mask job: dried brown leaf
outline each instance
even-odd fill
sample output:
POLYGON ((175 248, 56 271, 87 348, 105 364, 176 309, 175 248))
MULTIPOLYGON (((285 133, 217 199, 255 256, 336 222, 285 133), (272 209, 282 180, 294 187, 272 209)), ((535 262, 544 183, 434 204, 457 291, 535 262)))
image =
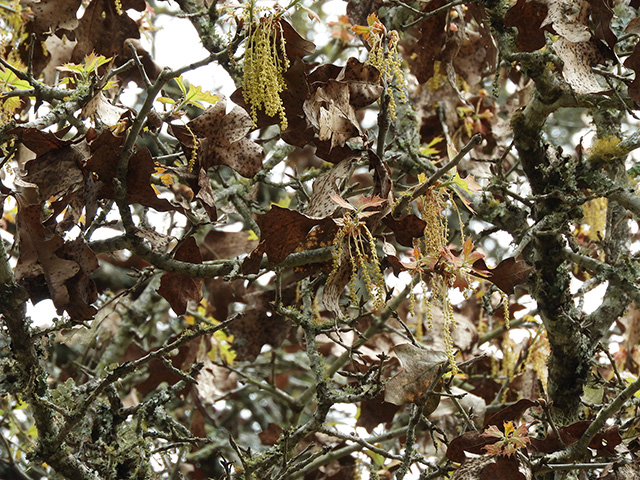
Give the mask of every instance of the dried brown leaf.
POLYGON ((25 181, 37 185, 41 200, 48 200, 52 197, 56 199, 83 188, 84 180, 84 174, 80 168, 89 153, 85 143, 74 145, 69 145, 51 150, 26 163, 25 168, 26 172, 21 178, 25 181))
POLYGON ((580 94, 599 93, 605 90, 598 82, 597 78, 591 68, 597 64, 606 61, 603 57, 594 43, 589 41, 574 43, 560 37, 553 45, 554 51, 563 62, 563 66, 562 75, 576 93, 580 94))
POLYGON ((78 25, 76 13, 81 4, 81 0, 41 0, 37 1, 29 0, 22 0, 21 4, 23 7, 29 7, 33 13, 26 27, 29 32, 34 33, 40 38, 46 34, 50 34, 54 33, 59 29, 73 31, 78 25))
POLYGON ((314 182, 313 187, 313 191, 310 202, 305 211, 306 215, 313 218, 321 218, 331 216, 339 206, 329 197, 339 194, 337 185, 344 180, 351 168, 351 166, 356 157, 350 157, 335 165, 332 169, 318 177, 314 182))
POLYGON ((443 351, 423 349, 411 344, 402 344, 396 346, 394 350, 402 366, 402 370, 389 380, 385 389, 385 401, 398 405, 419 401, 422 396, 429 390, 441 374, 448 361, 447 354, 443 351))
POLYGON ((609 47, 613 49, 617 41, 617 38, 611 29, 610 25, 614 14, 613 9, 615 3, 611 0, 587 0, 591 8, 591 18, 595 26, 595 38, 605 41, 609 47))
MULTIPOLYGON (((420 84, 426 83, 434 74, 434 63, 441 60, 445 44, 447 40, 447 33, 446 29, 447 13, 446 9, 439 13, 426 18, 410 30, 411 36, 408 36, 403 43, 406 54, 406 58, 412 58, 408 66, 420 84)), ((427 13, 431 12, 447 4, 446 0, 435 0, 423 4, 422 12, 427 13)))
MULTIPOLYGON (((237 354, 236 361, 253 361, 259 355, 262 348, 266 343, 277 349, 288 336, 293 324, 272 310, 270 303, 274 301, 274 292, 270 292, 261 292, 245 295, 243 300, 250 308, 241 314, 230 324, 229 331, 234 337, 233 348, 237 354)), ((295 287, 287 287, 282 290, 282 301, 288 304, 295 299, 295 287)))
POLYGON ((287 21, 280 19, 279 24, 284 36, 286 53, 288 58, 292 62, 296 59, 313 54, 315 51, 316 47, 314 43, 303 38, 287 21))
POLYGON ((411 214, 396 220, 390 214, 383 218, 383 221, 386 226, 394 232, 397 241, 402 245, 408 247, 413 247, 413 238, 419 238, 424 236, 424 230, 426 226, 426 222, 420 218, 413 214, 411 214))
POLYGON ((338 146, 342 147, 350 139, 361 134, 359 123, 355 115, 355 111, 349 102, 350 96, 348 83, 330 80, 325 86, 319 87, 314 93, 304 104, 304 110, 308 120, 318 132, 318 140, 323 141, 330 141, 331 148, 338 146))
POLYGON ((72 62, 78 64, 88 55, 93 52, 106 57, 119 57, 118 63, 125 63, 128 52, 125 46, 125 41, 132 38, 136 39, 140 37, 138 24, 126 14, 127 9, 132 8, 142 12, 146 7, 145 2, 141 0, 125 1, 121 5, 124 11, 122 15, 117 14, 114 0, 93 0, 87 7, 75 31, 77 43, 71 58, 72 62))
MULTIPOLYGON (((168 201, 157 196, 151 184, 151 176, 155 169, 153 159, 149 151, 146 147, 139 150, 130 158, 127 179, 127 200, 131 203, 136 203, 153 208, 159 211, 182 211, 181 207, 172 204, 168 201)), ((114 198, 113 180, 116 174, 118 159, 125 139, 114 135, 106 128, 101 134, 90 143, 91 156, 87 162, 86 166, 88 170, 96 174, 97 180, 98 195, 102 198, 114 198)))
POLYGON ((215 200, 210 180, 204 169, 199 169, 198 180, 198 190, 195 198, 200 201, 210 220, 213 222, 217 220, 217 210, 215 204, 215 200))
POLYGON ((453 439, 449 444, 447 448, 446 456, 449 460, 460 463, 464 462, 466 458, 465 452, 481 455, 485 453, 484 447, 497 442, 498 438, 486 438, 481 431, 469 431, 453 439))
POLYGON ((190 152, 193 147, 193 139, 188 131, 191 130, 198 138, 205 138, 200 143, 200 149, 198 155, 203 169, 218 165, 225 165, 231 168, 244 177, 251 178, 262 169, 263 148, 246 137, 251 127, 251 118, 245 110, 237 106, 230 112, 226 114, 226 102, 223 98, 195 119, 188 123, 188 130, 184 130, 179 126, 173 126, 172 131, 179 139, 185 148, 190 152))
POLYGON ((542 26, 551 25, 555 32, 567 41, 573 43, 586 42, 591 38, 591 34, 587 25, 588 9, 588 3, 584 0, 536 0, 539 2, 546 5, 548 9, 547 18, 542 22, 542 26))
POLYGON ((380 83, 380 72, 372 65, 363 63, 354 57, 350 57, 345 66, 338 75, 336 79, 338 81, 347 82, 349 89, 349 101, 354 108, 358 109, 369 105, 378 100, 384 89, 380 83))
MULTIPOLYGON (((205 281, 201 278, 196 278, 171 272, 166 272, 162 276, 158 294, 167 300, 176 314, 181 315, 185 314, 189 303, 198 304, 202 298, 202 287, 205 281)), ((175 260, 196 264, 202 264, 202 258, 194 237, 189 237, 179 245, 174 255, 175 260)))
POLYGON ((509 27, 516 27, 518 31, 516 43, 520 50, 526 52, 532 52, 546 46, 546 41, 544 31, 542 24, 546 18, 548 13, 548 9, 546 5, 537 1, 525 0, 518 0, 517 4, 510 8, 505 15, 505 25, 509 27))
POLYGON ((34 303, 46 298, 51 298, 59 314, 65 309, 75 320, 86 320, 92 317, 96 310, 88 304, 95 300, 96 293, 95 286, 88 276, 98 267, 96 257, 81 239, 66 245, 62 238, 42 225, 41 213, 42 209, 40 205, 26 205, 20 202, 16 217, 20 247, 20 254, 15 271, 16 280, 29 292, 34 303))
POLYGON ((527 282, 533 270, 526 262, 510 257, 500 262, 497 267, 490 269, 482 258, 473 263, 473 270, 480 273, 480 275, 493 283, 504 292, 508 294, 513 294, 515 286, 523 284, 527 282))
MULTIPOLYGON (((260 228, 261 236, 261 244, 256 248, 266 253, 270 263, 276 265, 282 262, 305 238, 311 228, 323 222, 323 220, 310 217, 301 213, 274 205, 266 214, 258 215, 257 222, 260 228)), ((333 220, 327 219, 330 223, 333 220)))
POLYGON ((371 399, 362 401, 360 405, 360 414, 355 425, 365 428, 369 433, 380 424, 391 422, 401 407, 388 402, 384 400, 384 394, 380 393, 375 397, 371 399))
POLYGON ((635 45, 635 46, 631 54, 624 62, 624 66, 634 71, 635 73, 635 77, 631 84, 628 88, 628 92, 630 96, 635 102, 638 105, 640 105, 640 43, 635 45))
POLYGON ((505 422, 513 422, 520 419, 525 412, 530 408, 539 404, 537 402, 527 399, 522 399, 514 404, 504 408, 487 419, 486 419, 484 427, 487 427, 493 425, 497 426, 501 428, 505 422))

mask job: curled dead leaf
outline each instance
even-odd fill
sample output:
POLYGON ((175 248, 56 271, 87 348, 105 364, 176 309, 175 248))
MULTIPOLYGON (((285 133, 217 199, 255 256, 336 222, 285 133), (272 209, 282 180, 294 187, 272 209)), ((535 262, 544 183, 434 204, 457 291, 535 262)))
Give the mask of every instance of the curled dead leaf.
POLYGON ((397 405, 403 405, 407 403, 416 402, 433 387, 434 382, 441 376, 448 362, 448 357, 446 352, 435 350, 423 349, 411 344, 403 344, 395 346, 394 350, 402 366, 402 370, 389 380, 385 389, 385 401, 397 405))

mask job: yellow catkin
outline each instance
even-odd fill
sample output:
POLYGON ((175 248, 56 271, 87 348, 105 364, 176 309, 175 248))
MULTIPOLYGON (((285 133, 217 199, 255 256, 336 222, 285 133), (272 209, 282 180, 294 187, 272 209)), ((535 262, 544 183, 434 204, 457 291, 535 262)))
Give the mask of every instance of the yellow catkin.
MULTIPOLYGON (((512 382, 515 375, 515 369, 517 362, 518 356, 515 343, 508 333, 503 336, 502 349, 503 355, 501 373, 506 377, 509 384, 512 382)), ((506 401, 506 397, 509 389, 505 389, 501 401, 506 401)))
POLYGON ((380 72, 387 85, 391 90, 389 97, 388 113, 390 118, 396 119, 397 104, 396 99, 401 103, 406 103, 407 99, 405 91, 405 85, 406 81, 402 67, 402 61, 398 50, 399 36, 397 31, 393 30, 389 33, 388 40, 385 46, 383 33, 372 33, 368 40, 371 47, 367 62, 377 68, 380 72))
POLYGON ((351 275, 349 282, 349 297, 354 306, 359 304, 357 293, 357 280, 361 278, 365 286, 368 298, 372 300, 374 309, 382 308, 385 304, 385 281, 381 269, 380 259, 377 254, 375 240, 369 229, 348 211, 343 218, 344 223, 337 233, 334 239, 334 244, 340 246, 332 252, 333 257, 332 270, 327 280, 327 284, 331 282, 337 273, 345 255, 350 263, 351 275))
POLYGON ((280 94, 287 88, 283 75, 290 65, 286 52, 284 35, 276 15, 271 15, 259 19, 250 26, 244 57, 243 96, 250 107, 253 124, 257 124, 257 112, 262 109, 267 116, 279 116, 281 129, 285 130, 288 125, 284 106, 280 94))
POLYGON ((192 137, 192 152, 191 157, 188 164, 188 171, 191 172, 193 171, 198 154, 199 142, 197 137, 188 125, 185 124, 186 129, 192 137))
POLYGON ((606 197, 601 197, 589 201, 584 204, 582 208, 583 216, 583 223, 589 226, 587 236, 591 241, 596 241, 604 237, 604 234, 606 226, 606 212, 608 203, 606 197))
POLYGON ((121 0, 114 0, 114 3, 115 9, 118 15, 122 15, 123 13, 123 9, 122 5, 121 0))
POLYGON ((455 357, 455 348, 452 335, 452 331, 456 328, 456 324, 452 305, 449 299, 449 287, 443 277, 438 279, 434 276, 431 281, 431 288, 434 297, 438 299, 443 316, 443 341, 451 369, 451 375, 456 375, 459 371, 455 357))
POLYGON ((422 218, 426 223, 424 239, 424 249, 423 254, 428 257, 439 256, 443 247, 447 245, 448 229, 446 218, 441 213, 444 208, 444 201, 442 195, 434 190, 430 188, 420 200, 418 207, 421 214, 422 218))
POLYGON ((505 328, 508 330, 510 329, 510 319, 509 302, 509 298, 507 294, 503 292, 502 295, 503 308, 503 312, 505 328))
POLYGON ((550 348, 546 331, 543 331, 537 338, 531 349, 530 357, 528 362, 536 373, 544 391, 547 392, 548 370, 547 363, 550 352, 550 348))

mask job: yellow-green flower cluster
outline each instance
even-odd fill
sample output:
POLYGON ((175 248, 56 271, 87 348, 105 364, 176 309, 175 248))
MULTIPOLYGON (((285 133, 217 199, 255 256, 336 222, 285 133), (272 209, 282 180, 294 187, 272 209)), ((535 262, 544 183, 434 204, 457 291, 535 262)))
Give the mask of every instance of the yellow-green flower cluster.
POLYGON ((381 269, 381 263, 377 254, 375 240, 366 225, 360 222, 358 218, 347 211, 343 220, 344 224, 337 233, 333 243, 341 247, 334 250, 332 270, 326 283, 331 282, 340 269, 340 265, 346 255, 351 267, 351 274, 349 284, 349 292, 351 301, 354 306, 360 303, 357 294, 357 280, 361 278, 367 291, 368 296, 372 300, 374 310, 385 306, 385 281, 381 269))
POLYGON ((116 11, 118 15, 122 15, 123 13, 123 9, 121 0, 114 0, 115 8, 116 11))
POLYGON ((582 208, 583 214, 583 224, 590 226, 586 236, 591 240, 595 241, 599 240, 604 234, 606 227, 606 215, 608 202, 606 197, 599 197, 585 203, 582 208))
POLYGON ((271 15, 261 18, 252 24, 251 23, 244 56, 243 94, 245 100, 250 106, 252 119, 254 126, 257 122, 257 110, 263 110, 269 116, 279 116, 281 129, 285 130, 288 124, 283 103, 280 94, 287 88, 283 75, 289 67, 289 61, 286 54, 283 31, 276 16, 271 15))
POLYGON ((445 199, 441 191, 431 188, 420 199, 418 206, 421 215, 426 224, 423 243, 422 254, 427 257, 438 257, 443 249, 447 245, 448 229, 447 218, 441 213, 445 207, 445 199))
POLYGON ((393 29, 388 36, 388 41, 385 49, 384 39, 383 35, 372 34, 369 38, 371 49, 369 53, 368 63, 376 67, 380 72, 382 77, 386 79, 388 87, 392 89, 392 93, 389 97, 389 102, 388 111, 391 118, 395 119, 397 106, 396 97, 400 103, 405 103, 407 100, 405 92, 405 77, 402 68, 402 60, 398 51, 399 34, 393 29))

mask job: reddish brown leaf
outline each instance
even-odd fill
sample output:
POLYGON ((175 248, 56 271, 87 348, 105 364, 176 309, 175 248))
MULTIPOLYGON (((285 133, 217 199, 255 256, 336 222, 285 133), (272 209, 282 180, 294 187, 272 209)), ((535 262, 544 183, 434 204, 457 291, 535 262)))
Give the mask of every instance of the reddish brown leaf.
POLYGON ((539 404, 537 402, 527 399, 522 399, 512 405, 506 407, 485 420, 484 428, 494 425, 501 429, 505 422, 514 422, 520 419, 526 410, 539 404))
POLYGON ((401 407, 385 401, 382 392, 372 399, 362 401, 360 405, 360 415, 358 418, 356 425, 365 428, 369 433, 380 424, 383 423, 391 422, 401 407))
POLYGON ((494 462, 488 464, 477 478, 477 480, 530 480, 533 478, 530 465, 524 463, 522 459, 518 457, 513 457, 497 456, 494 462))
POLYGON ((464 462, 466 458, 465 452, 481 455, 486 453, 484 449, 485 445, 490 445, 497 442, 498 438, 488 438, 483 436, 482 432, 474 431, 469 431, 453 439, 449 444, 447 448, 446 457, 450 460, 460 463, 464 462))
MULTIPOLYGON (((260 257, 262 253, 266 253, 270 263, 276 265, 282 262, 304 239, 309 231, 316 225, 320 224, 323 220, 312 218, 293 210, 286 209, 275 205, 266 214, 258 215, 257 221, 261 234, 261 241, 256 250, 261 252, 260 257)), ((332 220, 326 219, 331 222, 332 220)))
POLYGON ((34 303, 46 298, 51 298, 59 314, 65 309, 74 320, 86 320, 92 317, 96 310, 88 304, 95 300, 96 294, 95 286, 88 276, 98 267, 96 257, 81 239, 66 245, 61 237, 43 226, 41 218, 42 207, 38 205, 19 205, 17 216, 18 236, 20 247, 20 254, 15 271, 16 279, 30 294, 34 303))
POLYGON ((287 56, 291 62, 299 58, 313 54, 316 48, 314 43, 303 38, 287 21, 280 19, 279 24, 282 29, 285 40, 285 47, 287 56))
MULTIPOLYGON (((406 54, 406 58, 411 58, 409 65, 411 71, 416 77, 420 84, 426 83, 434 74, 434 63, 441 59, 442 54, 447 37, 446 28, 447 11, 445 10, 437 14, 425 19, 421 22, 411 31, 413 37, 408 37, 404 43, 406 54)), ((447 2, 444 0, 434 0, 424 4, 423 12, 427 13, 441 7, 447 2)))
POLYGON ((57 135, 53 133, 44 131, 34 128, 18 127, 10 131, 11 134, 17 136, 22 143, 30 150, 34 152, 38 156, 43 155, 53 150, 60 149, 71 144, 73 142, 67 140, 63 140, 57 135))
MULTIPOLYGON (((562 448, 562 444, 569 446, 577 442, 583 435, 592 422, 590 421, 579 421, 567 426, 560 427, 559 431, 562 442, 560 442, 553 431, 543 440, 531 438, 531 444, 537 452, 552 453, 562 448)), ((599 433, 594 436, 589 444, 589 448, 596 450, 599 456, 616 456, 616 446, 620 445, 622 442, 617 426, 613 426, 606 429, 603 433, 599 433)))
POLYGON ((79 64, 86 56, 95 51, 99 55, 107 57, 120 57, 123 64, 127 53, 125 49, 125 40, 132 38, 140 38, 139 28, 137 23, 127 15, 126 10, 130 8, 142 11, 146 8, 145 2, 141 0, 127 1, 123 2, 122 7, 124 11, 122 15, 117 14, 113 0, 93 0, 87 7, 75 31, 77 43, 72 55, 72 62, 79 64))
POLYGON ((200 169, 198 177, 198 192, 195 197, 195 198, 199 200, 207 213, 211 221, 213 222, 217 220, 217 210, 215 205, 215 201, 211 184, 211 182, 204 169, 200 169))
POLYGON ((640 105, 640 43, 635 45, 632 53, 627 58, 624 62, 624 66, 634 71, 635 73, 635 77, 632 83, 628 88, 628 92, 631 97, 636 103, 638 105, 640 105))
POLYGON ((269 445, 267 446, 275 445, 278 441, 283 431, 282 427, 280 425, 273 423, 269 423, 267 429, 258 434, 262 445, 269 445))
POLYGON ((354 151, 346 145, 341 147, 339 146, 332 146, 330 141, 321 141, 314 137, 313 142, 316 147, 315 155, 331 163, 336 164, 345 159, 353 155, 354 151))
MULTIPOLYGON (((262 348, 266 343, 277 349, 287 337, 292 327, 291 322, 272 311, 270 304, 274 299, 274 292, 262 292, 255 294, 245 295, 243 300, 250 308, 239 316, 229 327, 229 332, 234 336, 233 348, 237 354, 236 359, 240 361, 253 361, 259 355, 262 348)), ((282 289, 283 303, 292 302, 295 295, 295 288, 282 289)))
MULTIPOLYGON (((129 38, 125 41, 124 48, 124 55, 127 60, 133 58, 133 53, 130 47, 134 47, 141 62, 145 72, 149 78, 153 81, 157 79, 163 68, 155 62, 150 54, 143 46, 142 42, 136 38, 129 38)), ((140 84, 140 77, 138 69, 132 69, 119 76, 122 78, 123 83, 129 80, 133 80, 140 84)))
POLYGON ((451 480, 531 480, 533 477, 531 467, 528 462, 519 458, 499 456, 491 456, 486 455, 478 457, 470 458, 461 465, 451 477, 451 480))
POLYGON ((513 294, 515 286, 522 284, 527 282, 533 269, 523 261, 510 257, 500 262, 497 267, 490 269, 482 258, 473 263, 473 269, 486 279, 493 283, 504 292, 508 294, 513 294), (485 275, 488 270, 489 274, 485 275))
MULTIPOLYGON (((191 301, 195 304, 199 303, 202 298, 202 287, 204 283, 204 279, 179 274, 171 272, 166 272, 162 276, 158 294, 167 300, 176 314, 181 315, 185 314, 188 306, 191 301)), ((197 264, 202 264, 202 258, 194 237, 189 237, 178 247, 174 255, 174 259, 185 262, 197 264)))
POLYGON ((347 14, 352 25, 367 25, 367 18, 370 14, 378 11, 379 7, 385 3, 381 0, 350 0, 347 5, 347 14))
MULTIPOLYGON (((149 374, 147 378, 135 386, 136 390, 143 396, 156 390, 161 383, 166 383, 172 386, 182 378, 167 368, 161 360, 153 359, 149 362, 148 370, 149 374)), ((196 359, 200 344, 193 341, 177 348, 177 352, 170 357, 171 364, 178 369, 184 369, 193 364, 196 359)), ((124 360, 136 360, 150 353, 150 352, 143 349, 134 342, 129 345, 124 360)), ((167 340, 168 343, 177 340, 175 336, 167 340)), ((157 350, 159 347, 151 349, 151 351, 157 350)))
POLYGON ((349 101, 354 108, 358 109, 369 105, 378 100, 384 89, 380 83, 380 72, 372 65, 363 63, 354 57, 350 57, 345 66, 337 76, 336 80, 340 81, 347 82, 349 89, 349 101))
POLYGON ((547 16, 548 10, 546 5, 537 1, 523 0, 518 0, 517 4, 510 8, 505 15, 505 26, 510 27, 516 27, 518 31, 516 43, 519 49, 525 52, 532 52, 545 46, 546 42, 545 35, 541 25, 547 16))
MULTIPOLYGON (((130 158, 127 179, 127 198, 129 202, 151 207, 159 211, 168 211, 172 210, 181 211, 181 207, 173 205, 165 199, 158 198, 151 184, 151 176, 155 168, 151 154, 147 148, 141 148, 130 158)), ((113 135, 109 130, 105 129, 102 134, 90 143, 91 156, 86 165, 87 169, 97 175, 99 194, 102 198, 114 198, 113 180, 116 173, 118 158, 122 149, 124 138, 113 135)))
POLYGON ((613 9, 614 5, 612 0, 587 0, 591 7, 591 18, 595 26, 595 37, 606 42, 609 47, 613 49, 617 41, 617 39, 610 26, 614 14, 613 9))
POLYGON ((89 153, 85 143, 75 145, 69 145, 49 151, 28 162, 25 166, 26 172, 22 179, 27 182, 37 185, 41 200, 48 200, 52 197, 58 199, 62 196, 83 188, 84 182, 84 175, 80 167, 89 153))
POLYGON ((408 247, 413 247, 413 238, 419 238, 424 236, 424 230, 426 226, 426 222, 413 214, 410 214, 398 220, 394 219, 390 214, 383 218, 383 221, 386 226, 394 232, 397 241, 402 245, 408 247))

